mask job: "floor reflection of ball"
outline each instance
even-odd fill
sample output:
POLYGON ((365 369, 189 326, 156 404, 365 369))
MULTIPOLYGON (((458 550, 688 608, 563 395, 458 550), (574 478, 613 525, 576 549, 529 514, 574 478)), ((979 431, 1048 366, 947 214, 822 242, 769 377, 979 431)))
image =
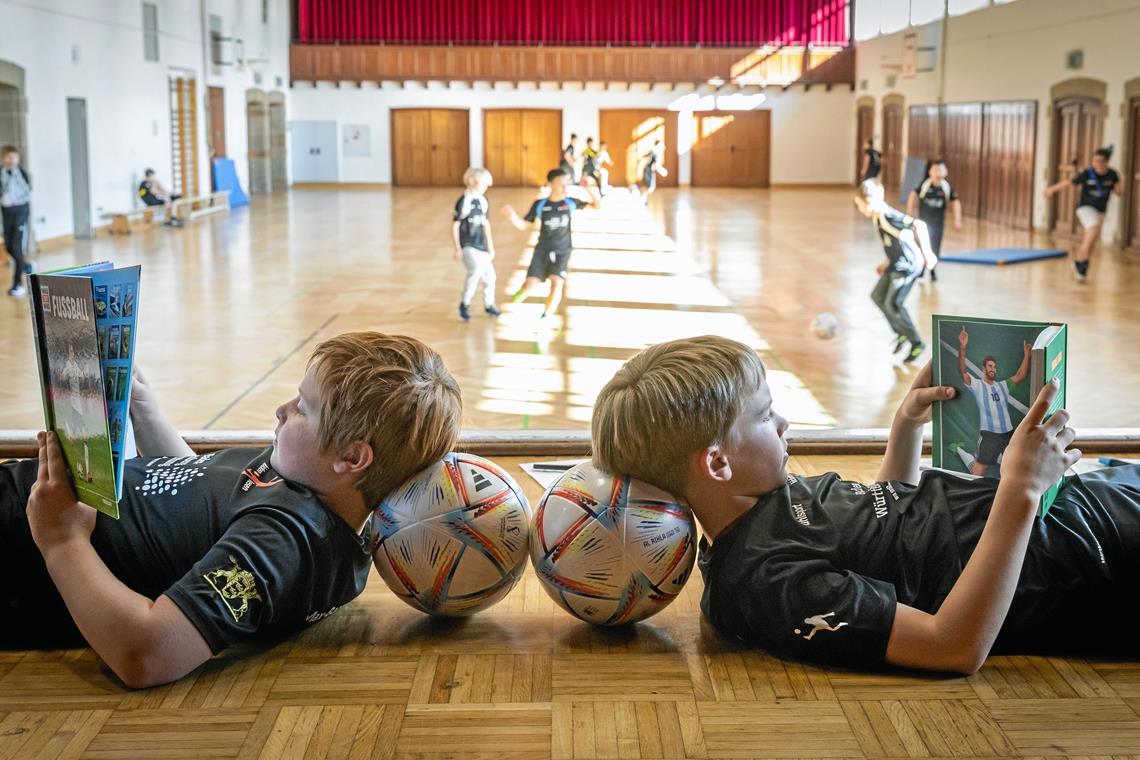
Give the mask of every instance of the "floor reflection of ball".
POLYGON ((838 329, 838 322, 834 315, 828 312, 824 312, 816 316, 812 321, 810 327, 813 334, 818 338, 825 340, 833 338, 836 334, 838 329))

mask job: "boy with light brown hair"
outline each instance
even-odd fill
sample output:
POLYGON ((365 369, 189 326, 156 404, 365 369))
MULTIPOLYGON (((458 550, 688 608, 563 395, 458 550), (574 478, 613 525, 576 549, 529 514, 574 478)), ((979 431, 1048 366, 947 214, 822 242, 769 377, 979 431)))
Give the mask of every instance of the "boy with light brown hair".
POLYGON ((1140 467, 1117 467, 1066 479, 1046 519, 1037 518, 1039 498, 1080 457, 1066 411, 1044 416, 1059 387, 1046 385, 1016 431, 1006 451, 1001 481, 919 468, 924 423, 934 402, 954 397, 953 387, 932 387, 929 363, 919 374, 896 413, 876 483, 847 482, 834 473, 807 477, 787 474, 787 421, 775 411, 763 364, 752 347, 718 336, 704 336, 652 346, 628 361, 598 395, 592 423, 594 462, 607 471, 635 476, 672 492, 691 506, 704 531, 698 560, 705 582, 701 610, 722 634, 785 656, 856 667, 896 666, 968 673, 978 671, 993 647, 1026 651, 1085 648, 1136 652, 1134 589, 1140 573, 1140 467))
POLYGON ((458 385, 434 350, 412 338, 362 332, 339 335, 316 346, 296 395, 278 407, 274 444, 265 450, 229 449, 196 456, 165 418, 145 377, 135 374, 130 413, 141 457, 126 462, 119 522, 77 501, 55 435, 39 433, 39 459, 0 464, 0 635, 4 648, 34 648, 88 643, 129 687, 145 687, 176 680, 237 640, 286 635, 330 615, 363 591, 371 563, 370 514, 387 494, 455 447, 460 425, 461 401, 458 385))

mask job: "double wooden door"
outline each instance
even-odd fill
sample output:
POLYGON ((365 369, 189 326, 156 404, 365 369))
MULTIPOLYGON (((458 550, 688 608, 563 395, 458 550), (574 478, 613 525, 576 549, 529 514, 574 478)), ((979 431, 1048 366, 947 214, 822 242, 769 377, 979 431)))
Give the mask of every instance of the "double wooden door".
POLYGON ((768 187, 770 183, 770 158, 771 112, 767 110, 733 112, 695 112, 696 134, 692 152, 692 185, 710 187, 768 187))
POLYGON ((462 183, 462 177, 469 165, 469 111, 459 109, 393 109, 391 113, 392 183, 397 186, 454 186, 462 183))
POLYGON ((857 137, 855 155, 855 180, 858 184, 862 178, 862 170, 867 140, 873 140, 874 132, 874 109, 872 105, 864 105, 857 108, 857 137))
POLYGON ((609 168, 609 183, 618 186, 631 186, 641 181, 639 169, 642 160, 651 150, 655 141, 661 140, 665 148, 663 164, 668 173, 665 177, 658 176, 657 185, 663 187, 678 187, 678 161, 677 144, 678 116, 676 112, 665 110, 627 109, 601 109, 599 113, 600 132, 597 140, 605 140, 613 165, 609 168))
POLYGON ((881 177, 887 199, 892 202, 899 197, 903 154, 902 149, 903 107, 900 102, 884 103, 882 110, 883 133, 882 146, 882 168, 881 177))
POLYGON ((484 165, 492 174, 496 186, 533 186, 545 183, 547 171, 559 166, 561 150, 561 111, 541 109, 492 109, 484 111, 484 165))
POLYGON ((1125 207, 1123 213, 1125 224, 1123 239, 1126 247, 1140 251, 1140 98, 1133 98, 1129 105, 1129 148, 1127 158, 1128 162, 1123 178, 1125 207))
MULTIPOLYGON (((1053 110, 1053 176, 1051 182, 1070 179, 1079 171, 1089 165, 1102 135, 1103 102, 1089 98, 1075 97, 1056 101, 1053 110)), ((1080 234, 1080 227, 1076 219, 1075 211, 1079 197, 1079 186, 1068 184, 1053 197, 1051 211, 1052 229, 1060 237, 1074 237, 1080 234)))

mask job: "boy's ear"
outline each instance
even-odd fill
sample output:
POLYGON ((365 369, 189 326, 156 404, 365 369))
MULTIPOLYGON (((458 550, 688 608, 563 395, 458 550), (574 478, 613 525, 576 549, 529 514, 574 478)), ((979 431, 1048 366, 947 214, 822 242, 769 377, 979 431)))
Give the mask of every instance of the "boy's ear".
POLYGON ((694 455, 698 478, 719 482, 726 482, 732 479, 731 465, 724 451, 719 446, 715 445, 699 449, 694 455))
POLYGON ((374 454, 371 446, 363 441, 354 441, 348 445, 334 464, 334 471, 338 474, 359 474, 366 470, 374 461, 374 454))

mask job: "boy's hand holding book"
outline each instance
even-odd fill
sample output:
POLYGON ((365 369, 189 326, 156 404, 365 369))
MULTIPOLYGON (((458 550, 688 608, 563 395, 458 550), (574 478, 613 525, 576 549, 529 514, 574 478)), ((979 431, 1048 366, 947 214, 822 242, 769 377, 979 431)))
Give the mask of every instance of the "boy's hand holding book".
POLYGON ((68 546, 77 541, 89 543, 96 521, 96 510, 79 501, 70 481, 67 467, 56 435, 51 432, 40 432, 37 437, 38 449, 38 468, 37 479, 30 493, 27 509, 30 530, 34 541, 46 560, 50 551, 56 548, 68 546))
POLYGON ((1017 428, 1004 454, 1001 483, 1003 487, 1010 487, 1027 494, 1036 501, 1065 474, 1082 456, 1080 449, 1068 449, 1076 437, 1075 431, 1067 426, 1070 419, 1069 413, 1062 409, 1055 412, 1048 420, 1043 419, 1059 391, 1059 383, 1055 380, 1043 386, 1034 403, 1017 428))

